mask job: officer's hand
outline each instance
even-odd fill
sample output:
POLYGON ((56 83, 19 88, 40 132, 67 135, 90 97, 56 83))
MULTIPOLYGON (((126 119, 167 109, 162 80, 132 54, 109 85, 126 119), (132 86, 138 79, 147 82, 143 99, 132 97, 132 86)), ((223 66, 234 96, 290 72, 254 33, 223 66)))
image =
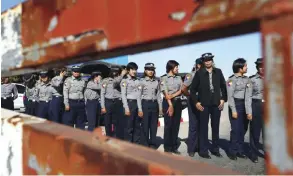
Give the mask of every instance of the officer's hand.
POLYGON ((65 111, 69 111, 70 109, 70 107, 69 106, 65 106, 65 111))
POLYGON ((166 94, 165 97, 167 100, 171 100, 172 99, 172 95, 166 94))
POLYGON ((124 68, 121 73, 122 76, 124 76, 127 72, 126 68, 125 70, 124 68))
POLYGON ((201 103, 199 102, 196 103, 196 107, 199 111, 203 111, 204 109, 201 105, 201 103))
POLYGON ((105 108, 102 108, 101 111, 102 114, 105 114, 107 112, 105 108))
POLYGON ((143 112, 139 111, 138 114, 138 116, 142 118, 143 116, 143 112))
POLYGON ((252 114, 247 114, 247 118, 248 120, 252 120, 252 114))
POLYGON ((220 100, 220 105, 218 106, 219 110, 223 110, 224 106, 224 102, 225 104, 224 100, 220 100))
POLYGON ((167 109, 167 114, 171 117, 172 117, 174 113, 174 109, 173 106, 169 106, 168 111, 167 109))
POLYGON ((130 111, 126 111, 125 109, 125 114, 126 116, 130 116, 130 111))
POLYGON ((237 112, 233 112, 235 113, 232 113, 232 117, 236 119, 237 119, 238 115, 237 112))

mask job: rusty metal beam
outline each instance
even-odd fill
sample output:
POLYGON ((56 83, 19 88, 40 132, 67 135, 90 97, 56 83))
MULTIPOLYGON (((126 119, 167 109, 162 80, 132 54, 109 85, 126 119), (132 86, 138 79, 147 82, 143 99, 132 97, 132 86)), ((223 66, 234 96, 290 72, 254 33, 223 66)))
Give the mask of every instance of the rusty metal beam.
POLYGON ((273 18, 265 18, 262 20, 261 27, 263 46, 263 53, 265 57, 265 98, 267 101, 265 105, 265 125, 266 129, 265 136, 265 147, 267 151, 266 166, 268 174, 279 175, 288 174, 293 175, 293 95, 293 13, 285 15, 281 15, 273 18))
POLYGON ((237 174, 237 173, 208 164, 197 162, 188 158, 171 155, 160 152, 144 147, 132 144, 104 136, 102 137, 93 133, 76 129, 30 116, 2 109, 1 114, 0 129, 3 129, 0 136, 9 137, 12 149, 11 158, 7 157, 8 163, 13 165, 14 174, 19 175, 53 175, 61 174, 80 175, 87 175, 91 174, 100 175, 110 174, 131 175, 166 175, 177 174, 202 175, 207 174, 211 175, 218 174, 237 174), (18 171, 16 166, 22 166, 18 171))
POLYGON ((20 40, 21 42, 11 42, 11 46, 6 49, 2 55, 2 73, 7 74, 15 74, 11 70, 27 68, 37 68, 52 66, 58 62, 58 65, 85 61, 78 56, 98 54, 100 58, 150 50, 185 44, 196 41, 201 41, 211 39, 211 34, 215 38, 255 31, 258 29, 257 22, 261 18, 285 14, 293 11, 293 2, 286 0, 206 0, 198 2, 193 0, 177 1, 179 0, 162 0, 159 2, 155 0, 129 0, 125 1, 105 0, 91 0, 85 1, 77 0, 73 1, 49 0, 37 1, 39 0, 28 0, 13 10, 5 12, 1 18, 4 21, 10 18, 10 22, 4 23, 8 31, 16 33, 6 40, 20 40), (237 29, 224 30, 225 34, 217 33, 214 30, 204 35, 195 35, 211 29, 221 29, 232 25, 237 29), (243 28, 236 28, 239 24, 244 22, 248 24, 245 31, 243 28), (8 28, 11 23, 16 24, 22 27, 14 28, 8 28), (14 12, 12 16, 8 17, 12 12, 14 12))

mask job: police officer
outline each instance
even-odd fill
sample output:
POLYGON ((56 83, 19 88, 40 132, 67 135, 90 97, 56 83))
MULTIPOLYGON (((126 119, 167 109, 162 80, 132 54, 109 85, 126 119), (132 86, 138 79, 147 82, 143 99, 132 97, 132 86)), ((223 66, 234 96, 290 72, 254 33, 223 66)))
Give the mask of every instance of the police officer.
POLYGON ((193 101, 190 95, 189 89, 196 71, 200 69, 202 64, 202 62, 201 58, 197 58, 199 59, 196 59, 195 64, 193 68, 192 72, 186 75, 182 86, 182 93, 186 96, 188 96, 188 105, 189 125, 188 137, 187 141, 188 153, 190 157, 193 157, 196 151, 198 151, 199 145, 198 147, 199 135, 199 113, 197 109, 196 109, 193 101))
POLYGON ((41 71, 40 74, 40 81, 41 81, 37 86, 37 95, 39 99, 38 107, 37 112, 37 116, 41 118, 43 118, 49 120, 50 116, 49 111, 50 113, 50 102, 52 99, 52 87, 48 76, 48 72, 46 71, 41 71))
POLYGON ((86 85, 85 81, 81 79, 80 70, 80 66, 73 66, 72 69, 72 76, 65 79, 63 90, 64 101, 65 107, 65 111, 63 117, 63 123, 66 125, 73 127, 75 122, 76 128, 82 129, 85 129, 86 116, 85 111, 85 107, 84 92, 86 85))
POLYGON ((36 116, 37 114, 37 108, 39 99, 38 98, 38 94, 37 96, 38 91, 36 85, 36 75, 32 74, 26 74, 25 76, 24 74, 25 89, 26 105, 25 109, 25 113, 31 115, 36 116))
POLYGON ((101 72, 99 71, 95 71, 97 72, 92 72, 91 78, 87 84, 84 95, 86 100, 86 109, 88 125, 88 131, 92 131, 95 129, 99 122, 100 112, 101 108, 99 100, 100 96, 101 84, 101 72))
POLYGON ((234 61, 232 66, 234 74, 230 76, 227 82, 228 97, 229 111, 229 118, 231 125, 230 141, 231 145, 229 151, 229 156, 232 160, 236 160, 237 157, 242 158, 246 158, 243 147, 245 133, 248 125, 248 121, 247 117, 251 120, 251 116, 246 116, 245 101, 247 101, 245 94, 246 94, 246 88, 250 86, 249 79, 248 77, 244 75, 247 71, 247 67, 246 60, 242 58, 239 58, 234 61))
POLYGON ((153 148, 157 147, 156 146, 156 138, 158 122, 158 118, 159 114, 163 114, 162 109, 162 100, 161 96, 159 80, 156 80, 155 75, 155 67, 153 63, 146 63, 144 69, 145 69, 144 73, 144 77, 140 80, 138 100, 138 115, 143 118, 142 121, 141 144, 153 148))
POLYGON ((126 68, 128 73, 122 80, 120 84, 121 86, 121 92, 124 111, 126 124, 125 133, 125 140, 131 142, 138 144, 140 141, 141 123, 142 113, 140 113, 140 117, 138 117, 138 99, 139 91, 138 93, 139 81, 136 75, 138 67, 136 63, 132 62, 129 62, 126 68))
POLYGON ((50 101, 51 120, 58 123, 61 122, 61 118, 63 114, 64 110, 63 95, 63 85, 65 78, 64 80, 66 73, 67 69, 65 68, 60 68, 56 73, 57 76, 53 77, 51 81, 52 87, 53 87, 52 98, 51 103, 50 101))
POLYGON ((176 144, 178 136, 180 124, 180 122, 182 110, 181 98, 180 97, 181 93, 182 79, 181 77, 177 75, 178 71, 179 63, 174 60, 168 60, 166 67, 166 72, 168 73, 162 76, 161 77, 160 83, 161 81, 160 88, 164 95, 163 104, 164 120, 165 124, 164 129, 164 148, 165 152, 172 152, 176 154, 180 154, 181 153, 177 150, 177 146, 176 144))
POLYGON ((120 83, 123 77, 126 73, 126 70, 122 70, 122 72, 120 76, 119 75, 120 68, 118 67, 111 67, 109 77, 103 79, 101 85, 102 85, 101 90, 101 113, 104 114, 105 126, 106 134, 107 136, 116 137, 123 140, 124 136, 123 110, 122 105, 120 83))
MULTIPOLYGON (((256 163, 258 162, 258 157, 259 153, 258 150, 260 134, 263 129, 263 107, 264 101, 263 92, 264 88, 263 83, 264 70, 262 64, 262 58, 260 58, 255 61, 257 72, 256 74, 250 77, 250 86, 247 86, 247 91, 246 95, 247 101, 244 102, 246 103, 247 117, 249 119, 251 119, 250 124, 250 138, 251 156, 251 160, 256 163)), ((263 135, 264 137, 264 133, 262 133, 263 135)))
POLYGON ((8 77, 4 77, 3 79, 2 77, 1 90, 1 108, 9 109, 10 110, 14 110, 14 103, 13 101, 18 98, 18 93, 17 89, 15 85, 11 83, 10 82, 8 77))

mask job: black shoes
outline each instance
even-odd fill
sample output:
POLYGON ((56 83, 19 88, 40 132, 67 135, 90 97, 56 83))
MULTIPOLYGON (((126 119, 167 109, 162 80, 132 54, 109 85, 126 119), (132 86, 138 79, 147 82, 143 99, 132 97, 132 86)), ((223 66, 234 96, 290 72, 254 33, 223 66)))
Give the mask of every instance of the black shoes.
POLYGON ((179 155, 182 154, 177 150, 173 150, 172 153, 179 155))
POLYGON ((199 152, 199 156, 206 159, 211 159, 210 155, 208 154, 200 154, 199 152))
POLYGON ((219 153, 221 152, 211 152, 211 154, 217 157, 222 158, 223 156, 219 153))
POLYGON ((229 154, 228 156, 231 160, 235 160, 236 161, 237 160, 237 156, 234 154, 229 154))
POLYGON ((254 155, 251 156, 251 161, 254 163, 258 163, 258 157, 254 155))
POLYGON ((237 153, 237 157, 245 159, 247 159, 247 156, 245 154, 241 153, 237 153))
POLYGON ((187 154, 191 157, 194 157, 195 156, 195 152, 190 152, 187 154))

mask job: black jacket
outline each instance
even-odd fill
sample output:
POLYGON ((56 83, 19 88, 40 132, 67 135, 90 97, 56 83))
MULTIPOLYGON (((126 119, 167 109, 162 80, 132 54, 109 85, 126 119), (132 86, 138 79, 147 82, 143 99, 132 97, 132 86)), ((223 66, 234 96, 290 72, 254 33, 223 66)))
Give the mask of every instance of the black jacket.
POLYGON ((213 68, 212 80, 214 89, 214 93, 213 95, 210 91, 209 77, 209 73, 205 68, 201 68, 201 69, 197 71, 193 79, 190 90, 192 99, 195 103, 199 102, 203 105, 219 105, 221 100, 227 101, 227 93, 226 82, 222 72, 221 69, 215 68, 213 68))

